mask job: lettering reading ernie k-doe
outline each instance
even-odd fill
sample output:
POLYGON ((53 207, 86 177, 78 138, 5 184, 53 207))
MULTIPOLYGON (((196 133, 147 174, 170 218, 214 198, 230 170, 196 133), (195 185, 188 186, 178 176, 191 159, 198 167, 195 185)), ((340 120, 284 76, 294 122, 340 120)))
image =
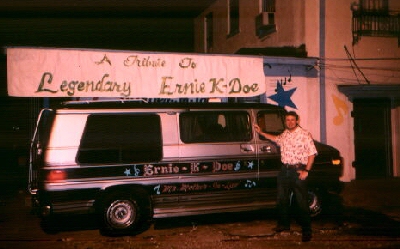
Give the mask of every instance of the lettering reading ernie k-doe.
MULTIPOLYGON (((144 165, 144 169, 143 176, 163 175, 168 174, 177 174, 185 172, 188 173, 199 173, 203 170, 199 167, 199 163, 191 163, 189 171, 186 167, 170 164, 166 165, 158 165, 146 164, 144 165)), ((225 163, 217 162, 213 162, 212 165, 212 172, 216 172, 233 171, 234 169, 234 164, 229 162, 225 163)))
MULTIPOLYGON (((209 83, 211 83, 211 88, 209 93, 223 93, 227 91, 229 95, 230 94, 246 93, 246 94, 259 91, 259 87, 258 83, 248 84, 243 84, 239 78, 234 78, 230 80, 227 84, 224 84, 224 78, 210 78, 209 83)), ((175 93, 187 95, 189 94, 202 93, 206 93, 206 83, 202 82, 198 82, 195 78, 193 82, 185 83, 181 84, 172 82, 173 77, 162 77, 161 87, 160 92, 161 95, 172 95, 175 93)))

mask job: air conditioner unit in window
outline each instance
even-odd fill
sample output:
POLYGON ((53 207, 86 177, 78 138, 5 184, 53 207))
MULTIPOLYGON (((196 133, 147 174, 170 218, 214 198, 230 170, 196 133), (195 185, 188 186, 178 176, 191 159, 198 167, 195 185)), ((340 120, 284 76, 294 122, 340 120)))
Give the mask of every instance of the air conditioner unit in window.
POLYGON ((276 31, 275 18, 275 13, 273 12, 262 12, 258 15, 257 16, 255 21, 256 27, 256 32, 257 36, 262 37, 276 31))

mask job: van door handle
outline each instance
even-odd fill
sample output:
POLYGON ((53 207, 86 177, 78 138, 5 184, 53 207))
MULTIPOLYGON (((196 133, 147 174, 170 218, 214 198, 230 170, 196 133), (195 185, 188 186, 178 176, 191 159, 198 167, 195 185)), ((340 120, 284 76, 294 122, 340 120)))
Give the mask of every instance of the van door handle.
POLYGON ((270 153, 271 151, 271 146, 262 146, 261 149, 261 151, 270 153))
POLYGON ((242 144, 241 146, 241 150, 246 152, 250 152, 255 150, 254 149, 252 145, 246 144, 242 144))

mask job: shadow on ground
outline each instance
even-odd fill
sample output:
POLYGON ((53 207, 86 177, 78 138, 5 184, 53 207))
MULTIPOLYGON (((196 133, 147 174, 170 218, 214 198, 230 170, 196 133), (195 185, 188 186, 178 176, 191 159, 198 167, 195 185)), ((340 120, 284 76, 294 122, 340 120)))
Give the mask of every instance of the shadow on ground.
POLYGON ((400 221, 394 219, 384 214, 377 212, 355 207, 350 207, 345 209, 345 213, 343 219, 343 233, 345 233, 360 236, 376 236, 383 237, 381 236, 394 237, 400 237, 400 221))

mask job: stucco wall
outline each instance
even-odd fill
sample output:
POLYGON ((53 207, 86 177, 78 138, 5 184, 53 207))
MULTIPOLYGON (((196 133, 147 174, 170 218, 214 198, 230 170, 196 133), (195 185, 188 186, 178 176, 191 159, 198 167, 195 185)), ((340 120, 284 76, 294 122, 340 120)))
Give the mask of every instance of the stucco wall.
MULTIPOLYGON (((232 37, 228 37, 228 0, 217 0, 195 20, 196 34, 195 38, 196 52, 204 52, 203 22, 204 16, 211 12, 214 16, 214 44, 212 53, 233 53, 242 48, 258 48, 291 46, 296 47, 305 44, 308 57, 314 57, 319 59, 315 67, 319 72, 320 78, 299 78, 293 77, 291 83, 283 86, 284 91, 296 90, 290 99, 296 104, 296 110, 302 117, 301 123, 306 129, 310 130, 317 139, 325 137, 327 143, 339 149, 344 158, 345 166, 342 181, 350 181, 355 179, 356 174, 352 164, 355 159, 353 120, 351 116, 353 105, 350 99, 338 90, 338 85, 371 85, 400 84, 400 65, 399 60, 400 56, 399 39, 395 37, 361 37, 357 43, 353 44, 352 23, 352 4, 360 1, 348 0, 288 0, 276 1, 276 11, 275 16, 277 31, 262 38, 257 37, 255 33, 255 18, 261 10, 259 0, 252 0, 240 1, 240 32, 232 37)), ((399 129, 399 110, 397 103, 392 111, 393 171, 393 175, 400 176, 400 156, 398 152, 400 146, 399 129)), ((266 76, 267 91, 266 96, 267 101, 272 101, 268 97, 274 94, 275 82, 287 76, 283 72, 281 76, 276 78, 266 76)), ((400 0, 389 0, 389 10, 400 11, 400 0)))
MULTIPOLYGON (((346 165, 343 179, 347 181, 355 178, 355 171, 352 165, 354 158, 354 143, 353 120, 351 113, 353 106, 349 99, 337 90, 337 85, 372 85, 399 84, 400 74, 400 66, 397 60, 390 59, 393 58, 400 58, 400 50, 398 46, 398 38, 394 37, 362 37, 357 43, 353 45, 352 28, 352 17, 351 4, 355 1, 349 0, 340 0, 336 1, 326 1, 326 29, 325 58, 321 58, 321 66, 324 66, 326 77, 326 119, 327 141, 339 149, 344 156, 346 165)), ((392 134, 393 141, 398 141, 398 131, 392 134)), ((389 8, 399 10, 399 8, 394 6, 395 1, 391 1, 389 8)), ((398 145, 393 147, 394 152, 398 150, 398 145)), ((393 174, 398 176, 398 172, 394 171, 393 174)), ((398 165, 393 165, 393 168, 398 168, 398 165)), ((313 47, 311 43, 308 47, 313 47)), ((392 127, 392 130, 397 128, 392 127)))
MULTIPOLYGON (((228 19, 229 14, 227 0, 218 0, 208 8, 194 20, 195 30, 195 52, 204 53, 204 19, 209 13, 213 14, 214 23, 213 27, 214 41, 213 49, 210 53, 235 53, 239 48, 272 47, 278 47, 289 46, 298 47, 305 43, 306 31, 306 21, 313 23, 315 19, 316 12, 313 6, 313 14, 309 13, 310 20, 305 18, 306 4, 307 0, 281 0, 276 2, 276 9, 275 16, 277 31, 267 36, 260 38, 256 35, 255 20, 256 16, 260 13, 261 9, 259 0, 253 0, 239 1, 240 21, 239 27, 240 31, 238 34, 231 36, 228 35, 229 30, 228 19)), ((316 0, 310 0, 311 3, 316 0)), ((315 41, 315 38, 310 41, 315 41)))

